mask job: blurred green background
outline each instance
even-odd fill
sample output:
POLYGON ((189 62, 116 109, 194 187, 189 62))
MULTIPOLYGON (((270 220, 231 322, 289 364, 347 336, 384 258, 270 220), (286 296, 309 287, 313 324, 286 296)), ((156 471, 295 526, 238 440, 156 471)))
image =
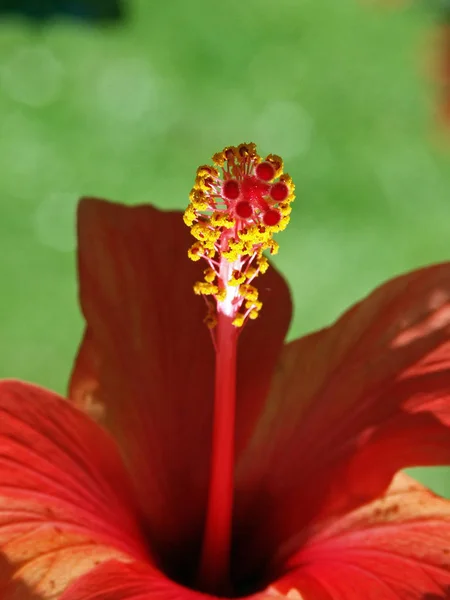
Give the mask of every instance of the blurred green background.
MULTIPOLYGON (((297 184, 298 195, 292 219, 276 261, 292 286, 296 310, 290 336, 295 336, 331 322, 346 307, 388 277, 423 264, 450 258, 450 152, 435 122, 435 92, 426 71, 432 48, 435 16, 422 6, 388 9, 358 0, 233 0, 217 4, 205 0, 129 1, 130 19, 114 28, 94 28, 68 22, 36 27, 17 20, 0 23, 0 376, 31 380, 63 393, 82 329, 76 298, 74 214, 79 195, 96 195, 132 203, 151 202, 163 207, 185 208, 196 167, 222 146, 255 140, 262 152, 280 153, 297 184)), ((450 496, 450 470, 420 470, 420 478, 440 492, 450 496)))

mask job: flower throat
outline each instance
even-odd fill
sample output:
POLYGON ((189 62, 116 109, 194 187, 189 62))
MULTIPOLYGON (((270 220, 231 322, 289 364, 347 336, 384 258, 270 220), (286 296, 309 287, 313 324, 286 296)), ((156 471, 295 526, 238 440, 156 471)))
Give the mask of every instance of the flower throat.
POLYGON ((264 252, 275 254, 279 247, 272 235, 286 229, 294 195, 294 185, 289 175, 283 173, 283 163, 280 157, 272 154, 263 159, 257 154, 255 143, 227 147, 212 157, 214 166, 205 165, 198 168, 195 183, 190 195, 190 203, 184 214, 184 219, 196 241, 188 251, 189 258, 194 261, 204 259, 207 264, 203 280, 194 284, 194 292, 204 297, 207 307, 205 322, 210 329, 216 354, 214 414, 210 478, 205 526, 198 579, 200 589, 218 594, 230 592, 229 578, 234 481, 234 447, 237 345, 239 334, 247 321, 257 319, 262 306, 255 283, 256 278, 267 271, 269 264, 264 252))

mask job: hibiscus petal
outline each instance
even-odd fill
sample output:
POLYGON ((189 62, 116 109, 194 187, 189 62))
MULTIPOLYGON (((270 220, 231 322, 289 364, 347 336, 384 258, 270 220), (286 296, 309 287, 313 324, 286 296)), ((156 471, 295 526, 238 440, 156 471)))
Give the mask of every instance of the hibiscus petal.
POLYGON ((324 592, 327 600, 429 600, 444 600, 450 598, 450 501, 440 498, 405 475, 400 473, 394 479, 390 488, 384 497, 346 515, 318 526, 318 530, 307 543, 289 562, 290 572, 275 585, 277 590, 297 589, 306 600, 317 600, 316 591, 319 586, 324 592))
POLYGON ((103 422, 105 417, 104 410, 104 405, 99 395, 99 387, 98 374, 100 370, 100 359, 92 337, 92 333, 90 329, 86 328, 75 362, 69 385, 69 395, 74 404, 87 413, 95 420, 99 422, 103 422))
POLYGON ((252 442, 239 468, 239 509, 242 521, 251 517, 256 534, 251 541, 263 551, 264 539, 275 545, 286 541, 319 514, 348 510, 383 493, 395 473, 407 465, 450 464, 450 263, 418 270, 388 282, 347 312, 333 326, 288 344, 283 351, 266 409, 252 442))
MULTIPOLYGON (((318 525, 308 541, 291 559, 286 566, 287 573, 269 586, 267 590, 247 598, 257 600, 362 600, 446 600, 450 592, 450 501, 440 498, 404 474, 398 474, 384 497, 344 516, 318 525)), ((65 592, 61 600, 184 600, 207 600, 211 597, 180 586, 146 565, 109 562, 84 576, 65 592)))
POLYGON ((236 414, 236 443, 238 456, 248 441, 260 416, 268 394, 274 369, 281 353, 292 315, 292 303, 288 286, 280 273, 272 266, 257 282, 260 298, 263 303, 263 308, 257 320, 248 322, 245 326, 239 339, 236 414))
POLYGON ((146 564, 136 562, 131 564, 125 564, 111 561, 102 565, 80 579, 64 593, 60 600, 202 600, 206 600, 211 597, 181 586, 170 580, 153 568, 146 564))
MULTIPOLYGON (((214 353, 209 333, 203 322, 206 312, 204 302, 193 294, 193 283, 201 277, 205 266, 187 260, 187 249, 193 242, 179 212, 162 212, 150 206, 129 207, 93 199, 83 199, 79 209, 79 261, 81 306, 88 326, 72 377, 71 396, 79 404, 89 403, 103 410, 105 422, 121 445, 147 517, 150 534, 160 552, 172 553, 175 547, 198 535, 204 518, 209 467, 213 399, 214 353)), ((242 334, 238 372, 239 390, 236 441, 238 448, 244 446, 270 383, 271 373, 288 327, 291 306, 287 287, 280 275, 272 268, 264 279, 260 296, 265 303, 260 323, 249 325, 242 334)))
MULTIPOLYGON (((150 565, 139 562, 135 562, 128 564, 120 563, 115 560, 104 564, 82 577, 69 588, 59 600, 217 600, 217 596, 212 596, 183 586, 169 579, 150 565)), ((274 600, 274 594, 271 590, 246 596, 247 600, 274 600)), ((288 595, 289 600, 301 600, 298 596, 295 598, 288 595)))
POLYGON ((1 381, 0 389, 0 596, 3 600, 39 598, 53 600, 75 579, 104 561, 114 558, 121 561, 147 557, 147 553, 139 532, 130 491, 131 487, 113 441, 93 422, 58 396, 37 387, 15 381, 1 381))

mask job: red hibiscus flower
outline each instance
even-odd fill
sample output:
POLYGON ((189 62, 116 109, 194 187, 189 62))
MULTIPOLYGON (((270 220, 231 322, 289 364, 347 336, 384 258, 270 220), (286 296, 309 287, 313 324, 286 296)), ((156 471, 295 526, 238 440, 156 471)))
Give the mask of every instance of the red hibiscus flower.
POLYGON ((282 277, 266 262, 262 249, 277 250, 271 234, 286 225, 293 188, 277 156, 261 161, 251 143, 215 155, 216 166, 200 168, 185 218, 197 240, 193 246, 180 212, 162 212, 150 206, 127 207, 89 198, 80 203, 78 219, 80 299, 87 326, 71 382, 72 404, 41 388, 15 381, 0 382, 0 600, 186 600, 247 596, 259 600, 273 596, 310 600, 433 600, 450 598, 450 504, 398 471, 406 466, 450 463, 450 263, 427 267, 389 281, 344 314, 334 325, 284 345, 291 309, 288 289, 282 277), (204 296, 208 307, 191 289, 204 296))

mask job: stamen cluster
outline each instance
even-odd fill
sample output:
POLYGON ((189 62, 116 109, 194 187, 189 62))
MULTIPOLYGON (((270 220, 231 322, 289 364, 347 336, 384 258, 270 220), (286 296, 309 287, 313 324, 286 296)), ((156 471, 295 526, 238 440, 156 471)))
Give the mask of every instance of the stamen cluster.
POLYGON ((240 327, 249 319, 256 319, 262 306, 258 296, 258 290, 252 285, 255 278, 268 269, 269 263, 263 253, 267 250, 274 255, 278 250, 278 245, 272 235, 285 229, 289 221, 290 205, 294 198, 294 185, 290 176, 283 173, 283 163, 281 158, 275 155, 269 155, 263 160, 257 153, 255 143, 227 147, 212 157, 214 166, 205 165, 198 168, 195 183, 190 195, 190 203, 184 214, 184 220, 197 240, 188 251, 189 258, 194 261, 205 259, 209 265, 204 272, 204 281, 195 283, 194 292, 206 298, 209 309, 205 322, 212 329, 217 321, 217 313, 221 312, 233 318, 233 325, 240 327))

